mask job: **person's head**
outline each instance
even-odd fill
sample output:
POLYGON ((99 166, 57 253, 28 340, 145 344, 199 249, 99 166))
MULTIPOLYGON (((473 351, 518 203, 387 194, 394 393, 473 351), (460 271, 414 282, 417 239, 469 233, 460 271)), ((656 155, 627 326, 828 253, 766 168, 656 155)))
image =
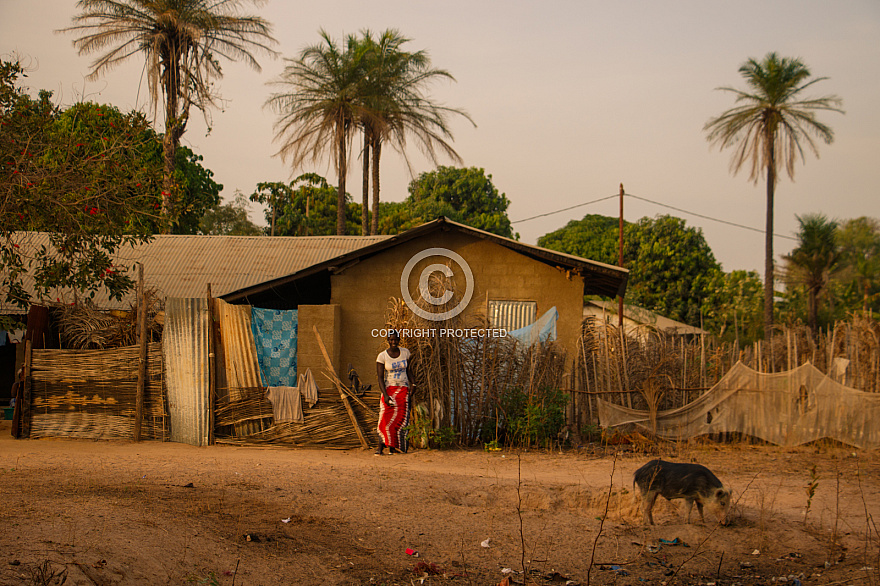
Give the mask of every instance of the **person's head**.
POLYGON ((398 331, 393 329, 389 329, 387 335, 386 340, 390 348, 394 348, 399 346, 400 340, 400 336, 398 331))

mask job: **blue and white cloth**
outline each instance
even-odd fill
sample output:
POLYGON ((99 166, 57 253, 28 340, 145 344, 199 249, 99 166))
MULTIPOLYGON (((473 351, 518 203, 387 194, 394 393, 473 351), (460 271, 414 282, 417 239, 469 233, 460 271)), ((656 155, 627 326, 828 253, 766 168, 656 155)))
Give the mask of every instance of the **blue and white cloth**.
POLYGON ((556 324, 559 316, 557 308, 554 306, 543 315, 535 322, 518 330, 509 331, 507 335, 516 339, 527 346, 531 346, 537 343, 543 343, 557 340, 557 335, 556 324))
POLYGON ((297 366, 296 362, 297 348, 297 310, 274 310, 253 307, 252 312, 252 328, 256 346, 257 357, 263 385, 269 387, 292 387, 297 385, 297 366))

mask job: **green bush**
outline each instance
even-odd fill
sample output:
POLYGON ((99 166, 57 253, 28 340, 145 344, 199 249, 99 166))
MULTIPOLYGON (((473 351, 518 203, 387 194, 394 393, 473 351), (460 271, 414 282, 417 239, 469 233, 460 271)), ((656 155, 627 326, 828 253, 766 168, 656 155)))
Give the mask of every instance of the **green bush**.
MULTIPOLYGON (((521 389, 510 389, 502 396, 500 408, 501 414, 497 421, 489 421, 486 429, 494 435, 496 423, 499 440, 508 446, 529 447, 549 447, 566 424, 566 411, 568 397, 561 389, 543 388, 528 394, 521 389)), ((483 438, 487 442, 495 438, 483 438)))

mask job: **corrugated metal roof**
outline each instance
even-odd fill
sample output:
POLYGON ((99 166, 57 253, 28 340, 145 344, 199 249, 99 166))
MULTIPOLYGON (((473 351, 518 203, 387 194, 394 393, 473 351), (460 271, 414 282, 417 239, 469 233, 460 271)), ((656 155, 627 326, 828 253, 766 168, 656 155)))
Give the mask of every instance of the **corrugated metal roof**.
MULTIPOLYGON (((690 334, 695 335, 706 335, 710 333, 697 327, 673 320, 641 307, 630 305, 624 305, 624 319, 639 325, 651 325, 669 334, 680 335, 690 334)), ((618 303, 601 300, 586 300, 583 314, 585 318, 593 315, 598 316, 604 312, 609 316, 616 316, 618 311, 618 303), (595 311, 590 308, 595 307, 599 311, 595 311)), ((615 317, 614 324, 618 323, 615 317)))
POLYGON ((444 216, 393 236, 387 236, 374 244, 358 248, 342 255, 314 265, 299 274, 292 273, 276 279, 238 290, 224 296, 227 301, 233 302, 247 300, 249 296, 294 282, 306 275, 336 264, 343 264, 364 257, 374 255, 405 242, 429 235, 440 230, 453 230, 490 241, 551 266, 568 269, 584 277, 584 294, 612 297, 624 295, 629 273, 627 269, 527 244, 468 226, 451 220, 444 216))
POLYGON ((171 436, 172 441, 198 446, 206 446, 209 440, 209 415, 210 401, 208 343, 210 324, 207 298, 191 299, 169 298, 166 302, 166 317, 163 338, 163 346, 166 369, 166 380, 171 436))
MULTIPOLYGON (((127 245, 115 255, 115 261, 130 268, 129 275, 136 280, 137 272, 132 268, 136 262, 143 263, 146 284, 166 297, 189 298, 205 297, 209 282, 215 297, 295 273, 309 267, 391 238, 391 236, 324 236, 300 237, 232 236, 156 235, 151 242, 133 247, 127 245)), ((27 258, 42 246, 49 247, 49 235, 45 233, 16 233, 12 237, 27 258)), ((109 301, 107 293, 103 291, 95 296, 99 306, 109 308, 127 308, 136 300, 133 293, 121 302, 109 301)), ((53 291, 48 296, 49 300, 73 301, 70 292, 53 291)), ((22 312, 3 303, 0 306, 4 312, 22 312)), ((29 279, 25 282, 26 289, 33 293, 33 281, 29 279)))

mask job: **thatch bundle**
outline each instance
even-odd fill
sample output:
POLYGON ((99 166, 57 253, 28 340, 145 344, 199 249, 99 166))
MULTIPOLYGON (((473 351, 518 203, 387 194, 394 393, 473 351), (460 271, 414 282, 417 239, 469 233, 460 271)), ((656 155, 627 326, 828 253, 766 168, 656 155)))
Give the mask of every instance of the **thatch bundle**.
MULTIPOLYGON (((51 307, 54 324, 58 332, 62 347, 72 349, 101 349, 137 345, 137 319, 139 308, 133 304, 129 311, 107 310, 98 309, 89 298, 71 305, 58 304, 51 307)), ((164 309, 164 302, 155 290, 147 289, 145 293, 145 308, 147 312, 147 326, 149 341, 158 341, 161 337, 164 309)))
MULTIPOLYGON (((304 423, 283 422, 271 425, 263 430, 245 437, 223 436, 218 433, 217 443, 242 445, 247 444, 284 444, 304 447, 315 446, 343 449, 360 448, 361 443, 348 414, 336 389, 320 389, 317 402, 314 407, 303 407, 304 423)), ((232 401, 216 410, 217 425, 230 425, 259 418, 268 411, 268 417, 272 416, 272 408, 264 392, 247 392, 244 399, 232 401)), ((375 444, 378 436, 373 432, 379 424, 375 414, 355 401, 351 401, 351 406, 360 427, 366 438, 375 444)), ((363 403, 375 405, 379 403, 379 393, 375 391, 361 396, 363 403)))

